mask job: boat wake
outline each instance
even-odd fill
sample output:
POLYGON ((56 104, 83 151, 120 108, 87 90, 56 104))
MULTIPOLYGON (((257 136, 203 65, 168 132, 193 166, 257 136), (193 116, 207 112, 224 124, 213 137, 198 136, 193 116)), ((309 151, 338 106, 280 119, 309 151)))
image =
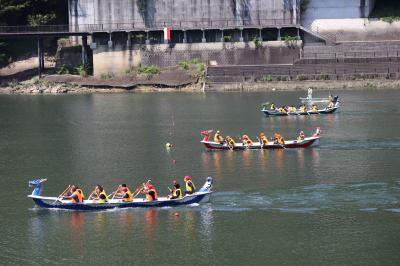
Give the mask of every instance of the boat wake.
POLYGON ((385 183, 375 182, 373 183, 343 184, 338 185, 334 184, 322 184, 291 189, 284 191, 275 191, 263 193, 255 192, 246 193, 244 192, 218 192, 213 195, 212 202, 212 208, 216 211, 247 211, 251 210, 274 211, 289 213, 313 213, 324 210, 333 211, 341 211, 358 209, 360 211, 373 212, 382 210, 391 212, 400 213, 400 183, 385 183))

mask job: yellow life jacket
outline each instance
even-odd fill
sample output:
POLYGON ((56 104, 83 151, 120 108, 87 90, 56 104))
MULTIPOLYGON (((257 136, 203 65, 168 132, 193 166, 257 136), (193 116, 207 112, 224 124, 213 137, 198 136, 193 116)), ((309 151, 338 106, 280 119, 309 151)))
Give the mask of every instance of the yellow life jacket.
POLYGON ((122 201, 125 202, 131 202, 133 200, 133 196, 132 192, 128 189, 126 193, 128 196, 128 198, 123 198, 122 201))
POLYGON ((183 196, 183 192, 181 188, 176 188, 178 189, 173 190, 172 195, 174 198, 179 198, 180 200, 183 196), (180 193, 179 197, 177 197, 177 191, 181 192, 180 193))
POLYGON ((190 194, 191 193, 195 192, 196 188, 194 184, 191 180, 186 180, 185 182, 185 186, 186 192, 190 194), (192 187, 190 186, 189 185, 189 181, 192 185, 192 187))
POLYGON ((108 202, 108 197, 105 191, 104 190, 100 193, 98 201, 99 203, 103 203, 108 202), (102 199, 101 200, 100 195, 104 195, 105 197, 105 199, 102 199))

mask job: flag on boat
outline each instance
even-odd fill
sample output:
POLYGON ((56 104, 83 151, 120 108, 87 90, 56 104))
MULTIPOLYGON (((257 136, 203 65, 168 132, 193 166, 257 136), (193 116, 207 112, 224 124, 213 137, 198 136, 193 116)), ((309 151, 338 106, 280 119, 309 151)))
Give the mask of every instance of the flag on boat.
POLYGON ((168 42, 170 42, 170 27, 164 27, 163 31, 164 33, 164 40, 168 42))

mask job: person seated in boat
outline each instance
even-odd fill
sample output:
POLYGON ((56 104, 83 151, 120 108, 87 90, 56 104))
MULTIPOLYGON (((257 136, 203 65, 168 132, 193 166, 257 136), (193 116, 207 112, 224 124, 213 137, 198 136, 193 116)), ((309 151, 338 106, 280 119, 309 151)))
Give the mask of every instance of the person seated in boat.
POLYGON ((274 144, 278 144, 282 145, 285 144, 285 140, 284 139, 280 134, 276 133, 274 135, 274 144))
POLYGON ((216 134, 214 136, 214 142, 221 144, 223 143, 223 137, 221 135, 219 130, 217 130, 216 134))
POLYGON ((274 103, 271 103, 270 110, 274 111, 276 108, 274 103))
POLYGON ((121 184, 118 188, 114 196, 114 198, 118 199, 122 199, 123 202, 131 202, 133 199, 133 195, 129 188, 128 188, 126 184, 121 184))
POLYGON ((79 189, 79 187, 75 185, 71 185, 70 189, 68 194, 63 196, 62 198, 64 199, 71 200, 72 203, 82 203, 84 198, 83 193, 81 189, 79 189))
POLYGON ((196 190, 196 188, 193 182, 191 177, 190 176, 186 176, 184 177, 185 185, 185 193, 189 195, 194 193, 196 190))
POLYGON ((268 145, 268 140, 264 133, 262 131, 259 135, 259 137, 260 145, 264 146, 268 145))
POLYGON ((288 113, 289 112, 293 113, 296 112, 296 106, 295 108, 292 104, 288 109, 288 113))
POLYGON ((226 136, 225 140, 229 149, 233 150, 233 149, 235 145, 235 141, 230 136, 226 136))
POLYGON ((287 111, 285 108, 285 106, 282 106, 277 110, 282 113, 286 113, 287 111))
POLYGON ((330 101, 327 106, 328 109, 332 108, 336 105, 332 102, 334 101, 330 101))
POLYGON ((108 202, 108 197, 105 191, 101 185, 96 185, 93 196, 92 195, 93 200, 95 200, 101 203, 108 202))
POLYGON ((140 191, 146 195, 146 200, 149 201, 153 201, 158 200, 158 195, 156 190, 153 184, 151 184, 151 180, 147 180, 149 181, 145 184, 144 183, 142 190, 140 191))
POLYGON ((243 146, 248 146, 246 147, 253 145, 253 143, 251 139, 246 135, 244 135, 243 134, 242 139, 243 146))
POLYGON ((313 104, 312 107, 311 112, 318 112, 318 110, 317 105, 313 104))
POLYGON ((307 112, 307 109, 305 105, 301 105, 299 109, 299 111, 303 113, 307 112))
POLYGON ((173 183, 173 189, 171 190, 171 194, 169 195, 168 196, 169 199, 179 199, 183 198, 183 192, 179 184, 174 180, 173 183))
POLYGON ((297 139, 298 142, 302 142, 305 138, 305 135, 303 131, 300 131, 299 135, 297 139))

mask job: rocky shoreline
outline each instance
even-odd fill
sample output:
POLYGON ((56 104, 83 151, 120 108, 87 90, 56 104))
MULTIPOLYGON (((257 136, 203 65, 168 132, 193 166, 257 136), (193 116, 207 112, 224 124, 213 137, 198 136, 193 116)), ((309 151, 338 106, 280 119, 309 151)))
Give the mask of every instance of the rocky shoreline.
MULTIPOLYGON (((62 83, 49 81, 45 79, 20 82, 12 82, 6 85, 0 86, 0 94, 74 94, 103 93, 120 93, 143 92, 203 92, 203 84, 198 82, 186 84, 181 86, 163 86, 140 84, 130 87, 120 86, 119 88, 118 84, 112 84, 115 86, 94 86, 77 84, 68 82, 62 83)), ((306 90, 309 88, 320 90, 352 90, 375 89, 400 89, 400 80, 365 79, 367 80, 335 81, 331 80, 325 81, 293 81, 259 82, 237 83, 217 84, 213 83, 204 85, 204 91, 233 91, 249 92, 266 91, 283 91, 306 90)))

